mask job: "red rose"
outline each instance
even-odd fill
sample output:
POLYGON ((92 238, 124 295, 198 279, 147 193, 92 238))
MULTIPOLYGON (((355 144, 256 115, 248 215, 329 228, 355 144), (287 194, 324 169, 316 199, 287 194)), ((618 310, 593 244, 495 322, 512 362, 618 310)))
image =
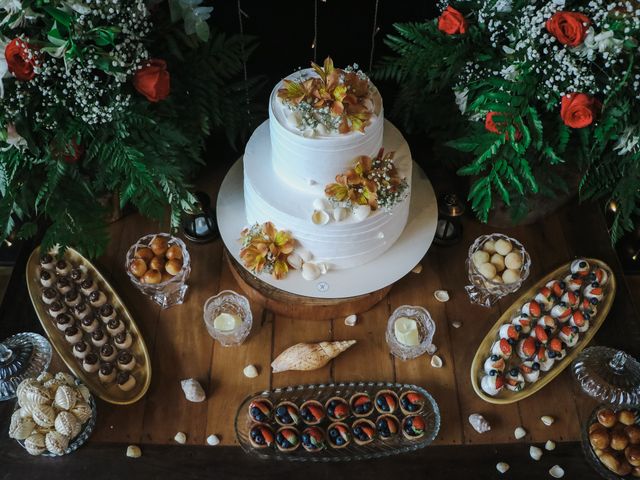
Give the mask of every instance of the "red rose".
POLYGON ((37 58, 30 45, 21 39, 19 38, 15 38, 5 47, 5 58, 8 66, 8 70, 19 80, 28 81, 34 78, 35 74, 34 68, 37 64, 37 58))
MULTIPOLYGON (((488 112, 485 118, 485 129, 490 132, 498 134, 506 134, 506 140, 509 140, 509 135, 507 131, 508 125, 509 127, 509 122, 505 120, 496 122, 494 119, 495 116, 501 116, 505 119, 505 114, 500 112, 488 112)), ((522 136, 520 131, 516 128, 516 140, 519 140, 522 136)))
POLYGON ((593 123, 595 117, 601 108, 601 103, 595 98, 583 93, 571 93, 563 96, 561 100, 561 109, 560 114, 564 124, 572 128, 583 128, 593 123))
POLYGON ((457 34, 465 34, 467 31, 467 22, 463 15, 457 10, 448 5, 446 8, 438 19, 438 29, 445 33, 450 35, 457 34))
POLYGON ((555 13, 552 17, 547 20, 546 25, 547 30, 561 43, 571 47, 575 47, 583 43, 587 33, 587 28, 591 22, 589 18, 582 13, 572 12, 561 12, 555 13))
POLYGON ((170 89, 170 75, 166 68, 166 61, 159 59, 150 59, 145 65, 136 72, 133 80, 133 84, 136 90, 147 98, 151 102, 157 102, 164 99, 169 95, 170 89))

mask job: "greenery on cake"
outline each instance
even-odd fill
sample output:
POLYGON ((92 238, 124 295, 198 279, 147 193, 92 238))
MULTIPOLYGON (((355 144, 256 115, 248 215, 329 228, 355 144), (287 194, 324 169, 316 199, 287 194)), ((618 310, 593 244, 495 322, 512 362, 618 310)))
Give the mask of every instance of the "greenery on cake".
POLYGON ((565 181, 567 171, 576 173, 581 199, 597 199, 616 212, 611 232, 614 242, 626 230, 632 229, 640 209, 640 51, 640 4, 634 0, 454 0, 449 2, 440 0, 442 14, 435 20, 395 25, 397 34, 387 36, 386 43, 396 54, 384 60, 378 72, 380 78, 396 80, 401 86, 396 111, 409 125, 437 133, 436 141, 443 141, 452 130, 460 132, 460 138, 449 138, 449 146, 469 154, 457 173, 474 178, 468 197, 480 220, 486 221, 497 198, 512 208, 514 219, 526 214, 529 200, 536 195, 550 195, 569 188, 565 181), (458 106, 461 114, 449 132, 436 129, 447 117, 434 112, 435 92, 446 92, 437 99, 448 108, 458 106))
POLYGON ((259 274, 263 272, 271 274, 276 279, 281 279, 287 276, 289 269, 288 257, 294 250, 295 241, 289 232, 277 229, 272 222, 266 222, 261 225, 257 223, 250 227, 244 229, 241 233, 241 244, 240 257, 245 267, 255 274, 259 274))
POLYGON ((99 255, 108 243, 106 198, 115 193, 121 206, 130 202, 144 215, 160 220, 171 209, 171 227, 178 227, 183 209, 195 203, 187 184, 192 172, 200 163, 205 138, 213 128, 223 129, 233 139, 249 124, 250 109, 237 107, 246 104, 246 92, 252 93, 255 83, 242 81, 243 59, 256 44, 238 35, 228 36, 206 24, 212 8, 200 6, 201 0, 144 1, 140 0, 51 0, 17 0, 0 3, 0 41, 5 54, 0 63, 4 70, 0 107, 0 239, 30 237, 37 232, 39 223, 48 226, 42 243, 45 249, 55 244, 75 246, 89 256, 99 255))
POLYGON ((342 69, 335 68, 330 57, 326 57, 322 68, 311 61, 311 66, 317 76, 309 76, 300 72, 295 80, 283 79, 283 87, 279 89, 277 95, 292 113, 301 131, 312 134, 319 133, 339 132, 343 134, 353 131, 363 132, 370 122, 374 109, 374 103, 372 99, 372 87, 367 76, 355 65, 342 69))
POLYGON ((384 149, 381 148, 377 155, 373 158, 363 155, 357 158, 354 168, 336 176, 336 182, 325 186, 325 195, 336 205, 345 205, 351 208, 357 205, 369 205, 372 211, 381 208, 389 211, 396 204, 402 201, 406 197, 408 185, 405 178, 400 177, 394 164, 393 160, 395 152, 384 153, 384 149))

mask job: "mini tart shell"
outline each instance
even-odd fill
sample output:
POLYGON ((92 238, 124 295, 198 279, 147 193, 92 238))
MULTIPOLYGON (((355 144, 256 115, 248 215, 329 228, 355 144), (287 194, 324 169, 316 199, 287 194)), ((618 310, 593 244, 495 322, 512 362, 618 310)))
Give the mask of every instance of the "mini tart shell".
POLYGON ((412 412, 405 409, 402 405, 402 398, 411 393, 413 393, 420 396, 420 397, 424 399, 423 395, 420 393, 416 391, 412 390, 407 390, 409 391, 403 392, 400 396, 399 401, 399 405, 400 409, 404 414, 409 416, 414 415, 421 413, 424 409, 424 403, 422 404, 418 410, 412 412))
POLYGON ((301 440, 300 442, 305 450, 312 453, 318 452, 322 450, 326 449, 326 445, 327 441, 325 432, 320 428, 316 426, 311 426, 302 431, 301 440), (320 433, 322 437, 323 446, 320 448, 310 448, 305 445, 302 441, 302 435, 312 431, 316 431, 320 433))
POLYGON ((351 430, 347 424, 342 422, 332 422, 327 428, 326 438, 328 443, 332 448, 337 449, 341 449, 346 447, 351 444, 352 439, 352 435, 351 430), (334 443, 331 438, 329 432, 331 428, 336 426, 340 425, 344 427, 348 433, 349 438, 345 442, 344 444, 339 446, 334 443))
POLYGON ((409 415, 403 419, 401 428, 403 436, 409 440, 413 441, 418 440, 424 437, 425 432, 423 431, 420 435, 414 436, 410 435, 405 431, 404 426, 405 423, 408 419, 416 417, 422 417, 421 415, 417 414, 411 414, 409 415))
MULTIPOLYGON (((251 427, 250 432, 254 429, 260 427, 262 427, 268 429, 272 434, 274 438, 273 443, 275 443, 275 435, 273 434, 273 430, 268 424, 264 423, 256 423, 251 427)), ((265 442, 265 444, 261 445, 255 443, 249 432, 249 441, 252 446, 253 447, 257 449, 269 448, 273 445, 270 445, 265 442)))
POLYGON ((376 411, 383 415, 387 414, 391 414, 395 413, 398 409, 399 405, 399 400, 398 396, 395 392, 391 390, 385 389, 386 390, 381 390, 377 392, 374 398, 374 407, 376 411), (389 411, 382 410, 377 403, 377 398, 383 394, 388 394, 395 398, 395 407, 393 410, 389 411))
POLYGON ((401 429, 401 425, 399 419, 395 415, 391 414, 384 414, 379 416, 376 420, 376 424, 380 419, 385 419, 390 418, 396 425, 396 433, 391 432, 390 436, 384 437, 379 430, 376 425, 376 432, 378 433, 378 437, 384 441, 389 440, 397 436, 400 429, 401 429))
POLYGON ((316 400, 307 400, 301 405, 300 410, 300 415, 301 421, 307 425, 312 426, 319 425, 323 419, 327 417, 326 411, 322 403, 316 400), (322 410, 323 414, 322 418, 315 421, 307 421, 302 415, 302 411, 305 407, 310 405, 315 405, 322 410))
POLYGON ((351 431, 352 437, 355 443, 359 445, 365 445, 370 443, 376 438, 376 434, 377 430, 375 424, 371 420, 364 418, 360 418, 353 422, 351 431), (354 427, 365 424, 372 428, 374 433, 372 437, 365 441, 358 439, 354 432, 354 427))
POLYGON ((369 394, 365 392, 358 392, 350 397, 349 404, 351 411, 354 416, 358 418, 362 418, 367 417, 373 413, 375 409, 373 405, 373 400, 369 394), (354 403, 357 398, 362 396, 366 396, 371 404, 371 408, 368 412, 359 414, 355 412, 355 407, 354 403))
POLYGON ((290 452, 295 450, 300 447, 301 442, 301 438, 300 433, 297 428, 290 426, 283 426, 277 430, 276 435, 276 439, 274 442, 278 450, 282 452, 290 452), (285 430, 291 430, 297 435, 298 439, 298 443, 293 446, 288 448, 284 448, 279 445, 277 441, 277 434, 285 430))
POLYGON ((252 416, 251 411, 251 405, 255 402, 262 402, 268 405, 270 412, 266 415, 269 421, 273 416, 273 409, 274 411, 273 403, 268 399, 264 397, 254 397, 249 403, 247 408, 247 412, 249 417, 253 422, 260 423, 259 421, 252 416))
POLYGON ((131 390, 135 387, 137 382, 134 376, 132 375, 128 372, 118 372, 121 373, 127 373, 128 375, 127 379, 124 383, 120 383, 118 380, 118 373, 116 376, 117 385, 121 390, 126 392, 131 390))
POLYGON ((288 401, 282 401, 275 406, 273 410, 273 417, 276 423, 281 426, 294 426, 300 423, 301 418, 300 415, 299 410, 296 404, 292 402, 288 401), (289 424, 283 423, 280 421, 276 413, 277 408, 281 406, 292 406, 295 410, 297 414, 298 418, 298 422, 289 424))
POLYGON ((328 399, 325 403, 325 413, 327 417, 328 418, 333 422, 339 422, 347 418, 348 418, 348 414, 346 417, 340 418, 335 417, 329 414, 329 405, 331 401, 335 400, 344 403, 347 408, 347 411, 351 411, 350 410, 349 404, 344 398, 340 397, 335 396, 337 397, 332 397, 328 399))

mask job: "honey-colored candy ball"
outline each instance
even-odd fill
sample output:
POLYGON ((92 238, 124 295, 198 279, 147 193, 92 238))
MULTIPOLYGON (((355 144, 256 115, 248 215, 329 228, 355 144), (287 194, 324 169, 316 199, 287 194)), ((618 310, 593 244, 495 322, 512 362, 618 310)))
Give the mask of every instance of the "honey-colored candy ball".
POLYGON ((617 421, 616 414, 612 410, 608 409, 600 409, 597 414, 597 418, 599 423, 608 428, 614 427, 617 421))
POLYGON ((494 265, 496 269, 497 272, 502 272, 505 268, 505 260, 503 256, 497 253, 495 253, 491 256, 490 261, 490 263, 494 265))
POLYGON ((179 245, 173 245, 168 248, 168 249, 165 255, 168 260, 172 260, 174 259, 181 260, 183 259, 183 255, 182 250, 179 245))
POLYGON ((630 410, 622 410, 618 412, 617 417, 619 422, 627 426, 635 424, 636 416, 634 412, 630 410))
POLYGON ((158 256, 154 256, 149 263, 149 268, 161 271, 164 269, 166 261, 164 257, 158 256))
POLYGON ((589 440, 591 444, 594 448, 603 450, 609 447, 610 441, 610 435, 606 429, 600 429, 602 430, 597 430, 589 434, 589 440))
POLYGON ((630 425, 625 427, 625 432, 627 435, 632 445, 640 445, 640 426, 636 425, 630 425))
POLYGON ((172 279, 174 277, 165 271, 163 271, 161 275, 161 282, 165 282, 172 279))
POLYGON ((129 267, 130 271, 135 277, 139 278, 143 276, 147 270, 147 264, 143 259, 139 258, 134 258, 131 262, 129 267))
POLYGON ((507 240, 502 239, 498 239, 495 243, 495 248, 496 252, 504 256, 505 256, 511 252, 513 248, 511 242, 507 240))
POLYGON ((136 250, 136 251, 134 255, 135 258, 139 258, 144 260, 147 264, 154 256, 153 252, 150 248, 146 247, 141 247, 136 250))
POLYGON ((161 273, 157 270, 151 269, 146 272, 143 277, 144 278, 144 282, 148 284, 157 284, 161 282, 161 277, 162 279, 161 273))
POLYGON ((151 243, 150 246, 151 249, 156 256, 164 256, 168 249, 168 242, 166 238, 162 237, 155 237, 151 243))
POLYGON ((486 252, 481 250, 478 250, 472 254, 472 260, 475 266, 479 268, 481 264, 488 263, 490 259, 490 255, 486 252))
POLYGON ((165 268, 166 272, 170 274, 171 275, 176 275, 181 271, 182 267, 182 263, 181 261, 176 259, 171 259, 173 260, 170 260, 166 263, 165 268))
POLYGON ((520 275, 519 271, 514 270, 510 269, 506 269, 502 274, 502 278, 505 284, 509 284, 518 282, 520 279, 520 275))
POLYGON ((513 251, 505 256, 504 262, 507 269, 520 270, 522 266, 522 257, 520 253, 515 251, 513 251))

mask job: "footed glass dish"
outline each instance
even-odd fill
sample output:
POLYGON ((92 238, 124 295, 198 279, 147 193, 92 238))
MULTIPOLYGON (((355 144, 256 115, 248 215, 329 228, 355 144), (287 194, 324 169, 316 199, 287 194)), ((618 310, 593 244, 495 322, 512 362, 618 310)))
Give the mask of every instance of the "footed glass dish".
POLYGON ((432 342, 436 327, 434 322, 429 313, 424 307, 405 305, 397 308, 389 318, 386 333, 386 340, 392 354, 402 360, 407 360, 416 358, 424 354, 432 342), (414 346, 409 346, 402 343, 398 340, 395 334, 395 323, 398 319, 405 317, 416 321, 420 342, 414 346))
MULTIPOLYGON (((258 392, 247 397, 239 406, 235 420, 236 437, 242 448, 248 453, 262 459, 293 461, 330 462, 365 460, 410 452, 423 448, 432 443, 440 429, 440 414, 438 404, 427 391, 416 385, 385 382, 352 382, 311 385, 301 385, 258 392), (424 433, 420 438, 408 439, 403 434, 403 422, 409 415, 402 412, 399 406, 394 414, 398 422, 399 427, 396 435, 386 440, 379 436, 377 429, 374 438, 370 443, 361 445, 352 440, 346 447, 333 447, 326 441, 326 448, 313 452, 307 451, 301 444, 294 451, 280 452, 275 445, 264 448, 257 448, 252 445, 250 438, 251 428, 256 425, 269 425, 275 433, 281 427, 272 419, 262 424, 254 422, 248 414, 251 401, 255 399, 266 399, 275 406, 282 402, 290 402, 299 408, 307 400, 314 400, 324 405, 334 397, 342 397, 349 403, 352 396, 358 393, 367 393, 374 404, 373 411, 365 416, 356 416, 351 409, 349 415, 340 421, 351 431, 355 422, 364 419, 372 421, 375 425, 382 414, 375 407, 375 395, 382 390, 392 391, 399 399, 403 393, 415 391, 425 399, 420 414, 424 420, 424 433)), ((326 435, 327 427, 333 422, 326 416, 316 425, 326 435)), ((301 433, 311 424, 305 422, 301 415, 299 424, 294 427, 301 433)))
POLYGON ((224 290, 207 300, 204 305, 204 322, 209 334, 223 346, 236 346, 242 344, 249 334, 252 326, 252 314, 249 302, 247 298, 230 290, 224 290), (222 331, 215 328, 214 323, 217 316, 224 313, 230 314, 239 317, 242 323, 236 328, 229 331, 222 331))

